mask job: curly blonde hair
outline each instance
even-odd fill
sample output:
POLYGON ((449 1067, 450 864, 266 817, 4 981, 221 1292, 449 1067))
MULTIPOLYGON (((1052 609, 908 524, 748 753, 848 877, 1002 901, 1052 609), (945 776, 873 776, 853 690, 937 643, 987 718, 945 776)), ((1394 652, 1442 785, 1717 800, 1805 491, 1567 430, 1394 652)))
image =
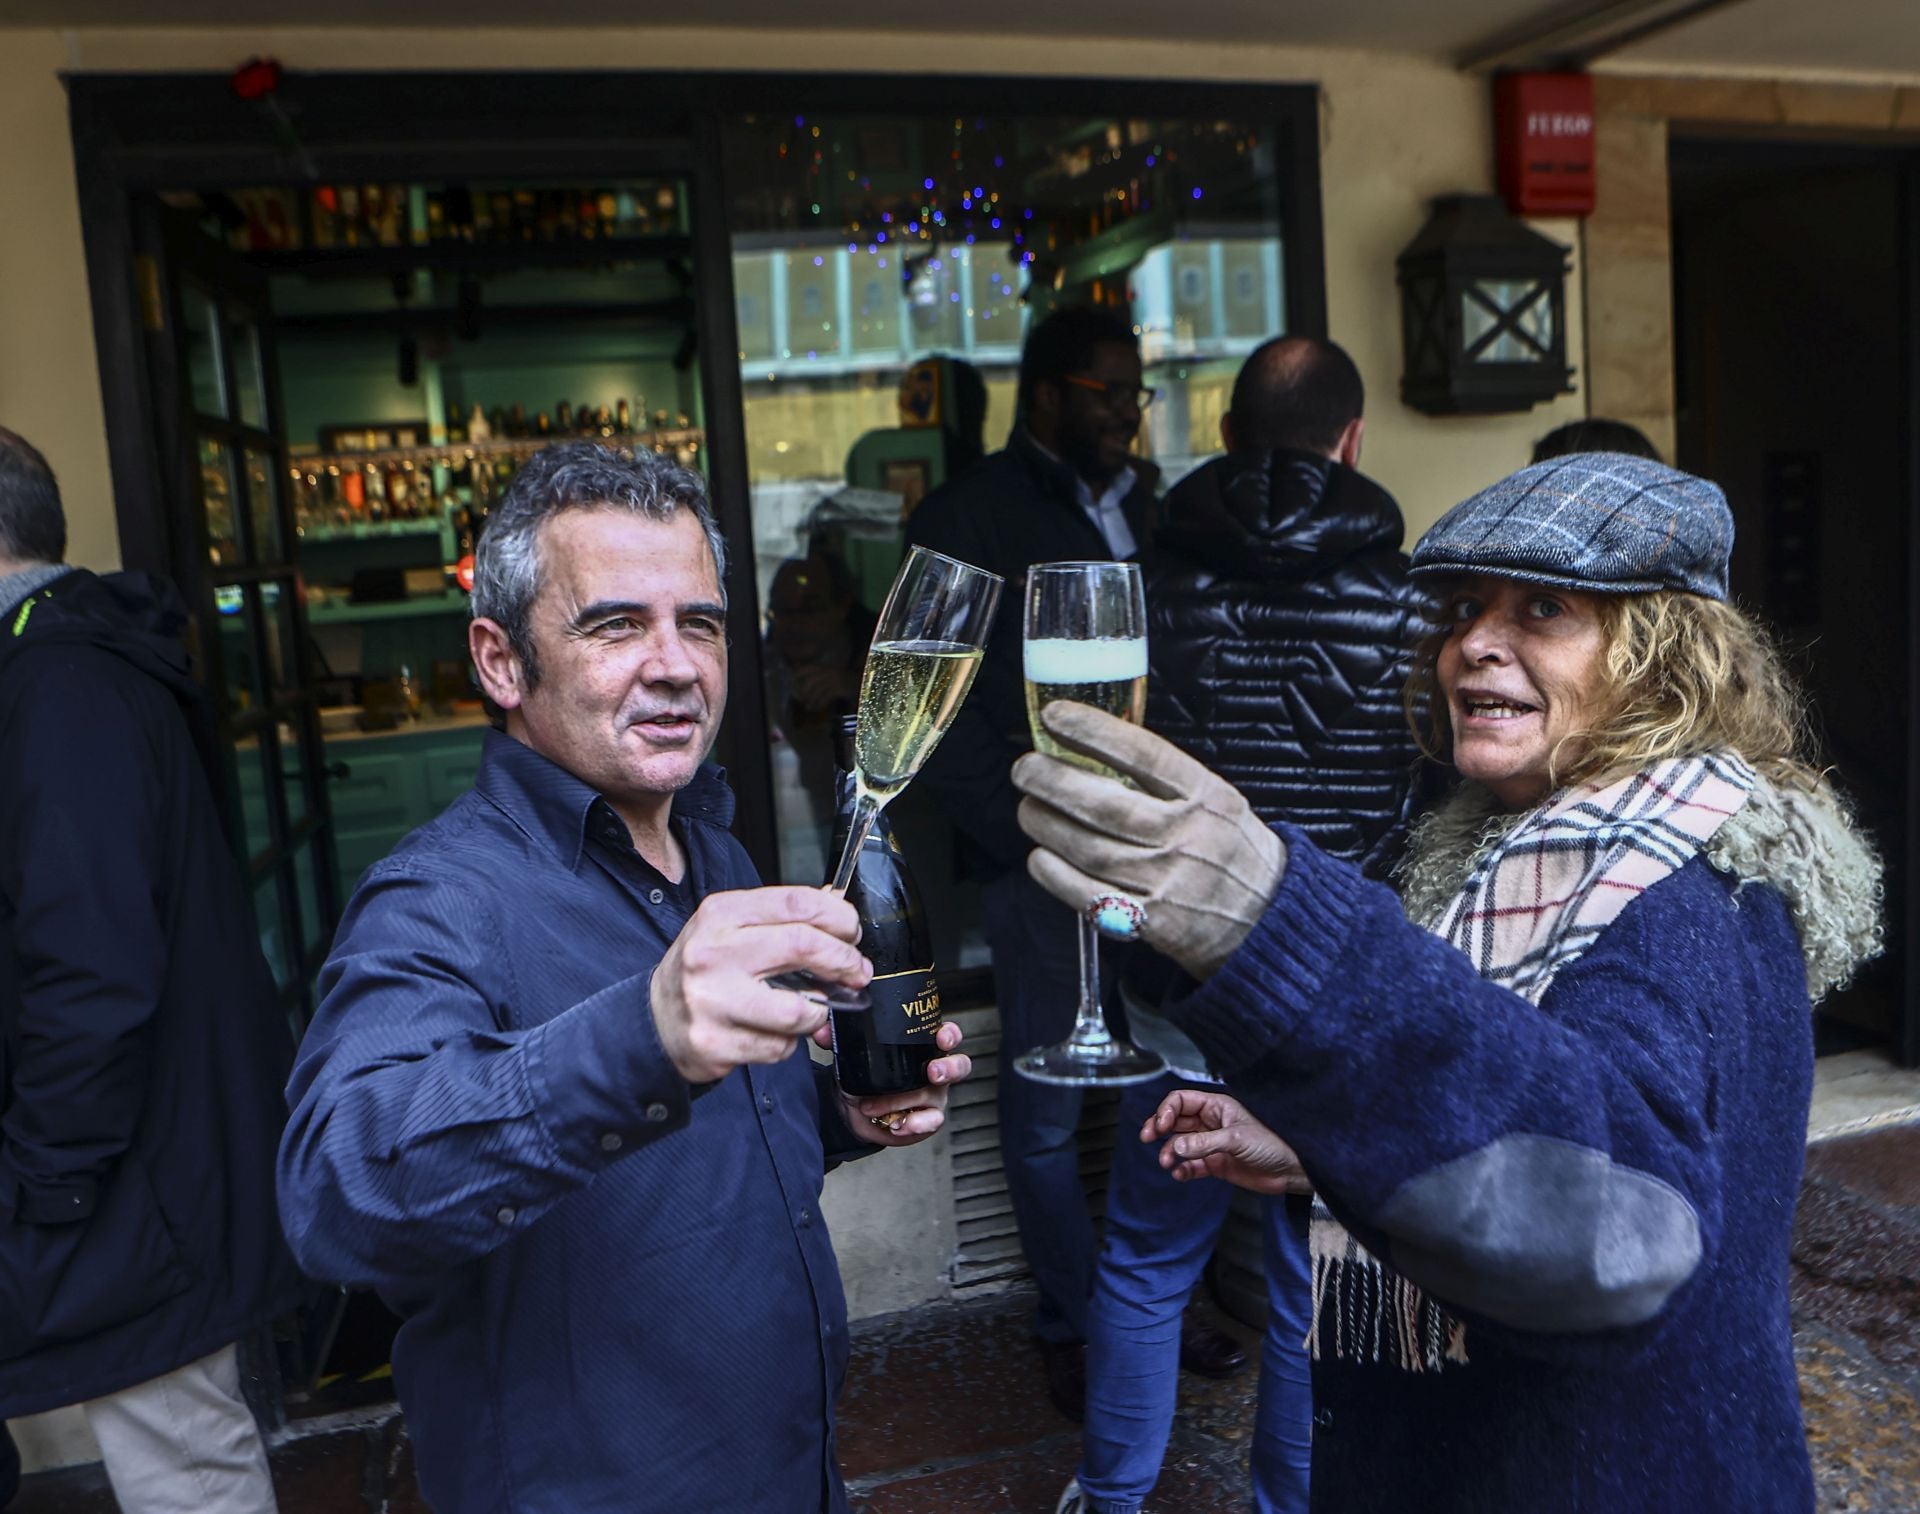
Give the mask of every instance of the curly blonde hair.
MULTIPOLYGON (((1575 784, 1611 782, 1658 761, 1729 748, 1774 782, 1812 789, 1821 783, 1811 755, 1805 700, 1766 630, 1732 604, 1692 594, 1665 590, 1638 594, 1594 594, 1605 643, 1601 715, 1587 728, 1564 736, 1549 758, 1549 778, 1554 791, 1575 784)), ((1429 757, 1449 762, 1452 744, 1449 712, 1437 678, 1437 657, 1456 627, 1444 625, 1423 639, 1415 649, 1406 690, 1406 708, 1417 742, 1429 757)))

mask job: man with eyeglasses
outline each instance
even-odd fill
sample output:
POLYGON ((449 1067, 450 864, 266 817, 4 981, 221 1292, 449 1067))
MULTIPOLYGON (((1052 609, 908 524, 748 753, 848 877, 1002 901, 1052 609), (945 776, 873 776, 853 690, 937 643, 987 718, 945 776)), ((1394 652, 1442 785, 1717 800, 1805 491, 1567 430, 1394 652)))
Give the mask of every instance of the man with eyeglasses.
MULTIPOLYGON (((1024 863, 1031 844, 1018 827, 1010 766, 1030 746, 1022 682, 1021 631, 1026 570, 1037 561, 1131 560, 1148 538, 1158 469, 1132 451, 1152 390, 1143 387, 1138 340, 1126 313, 1103 307, 1067 307, 1044 318, 1028 334, 1019 372, 1019 412, 1005 448, 927 496, 909 520, 907 540, 999 573, 1009 581, 974 689, 916 783, 934 798, 958 830, 960 866, 981 881, 983 922, 994 960, 1004 1068, 1021 1052, 1066 1038, 1078 997, 1077 943, 1072 915, 1029 879, 1024 863)), ((1081 1090, 1036 1084, 1007 1072, 999 1081, 998 1103, 1002 1154, 1021 1244, 1039 1293, 1034 1328, 1056 1408, 1077 1422, 1084 1413, 1086 1318, 1097 1246, 1077 1167, 1081 1090)), ((1182 1363, 1216 1377, 1237 1370, 1245 1358, 1230 1336, 1191 1318, 1183 1339, 1182 1363)))

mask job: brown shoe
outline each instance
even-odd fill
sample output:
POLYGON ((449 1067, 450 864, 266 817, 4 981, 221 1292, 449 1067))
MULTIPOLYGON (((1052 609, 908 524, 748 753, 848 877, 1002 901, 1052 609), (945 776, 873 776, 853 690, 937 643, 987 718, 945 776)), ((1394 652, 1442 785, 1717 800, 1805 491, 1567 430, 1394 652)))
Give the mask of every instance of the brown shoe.
POLYGON ((1038 1341, 1038 1346, 1043 1358, 1050 1399, 1060 1413, 1075 1424, 1084 1421, 1086 1392, 1086 1347, 1084 1342, 1056 1342, 1038 1341))
POLYGON ((1209 1378, 1224 1379, 1236 1374, 1247 1363, 1246 1353, 1232 1337, 1192 1310, 1183 1317, 1180 1347, 1180 1364, 1182 1368, 1209 1378))

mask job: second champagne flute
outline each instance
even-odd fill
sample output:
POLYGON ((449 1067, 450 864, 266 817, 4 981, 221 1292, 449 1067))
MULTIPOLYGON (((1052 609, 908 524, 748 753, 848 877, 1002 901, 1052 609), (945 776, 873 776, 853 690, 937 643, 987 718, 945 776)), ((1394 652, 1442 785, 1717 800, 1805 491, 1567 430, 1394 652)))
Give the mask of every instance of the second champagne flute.
MULTIPOLYGON (((1138 725, 1144 716, 1148 664, 1145 597, 1141 569, 1136 562, 1036 563, 1028 574, 1023 655, 1029 723, 1037 750, 1118 779, 1109 767, 1060 746, 1041 723, 1040 710, 1057 699, 1086 703, 1138 725)), ((1115 1086, 1143 1082, 1165 1071, 1164 1059, 1113 1036, 1104 1019, 1099 978, 1099 935, 1090 912, 1078 916, 1080 997, 1073 1033, 1064 1043, 1027 1052, 1014 1063, 1018 1073, 1036 1081, 1066 1086, 1115 1086)))

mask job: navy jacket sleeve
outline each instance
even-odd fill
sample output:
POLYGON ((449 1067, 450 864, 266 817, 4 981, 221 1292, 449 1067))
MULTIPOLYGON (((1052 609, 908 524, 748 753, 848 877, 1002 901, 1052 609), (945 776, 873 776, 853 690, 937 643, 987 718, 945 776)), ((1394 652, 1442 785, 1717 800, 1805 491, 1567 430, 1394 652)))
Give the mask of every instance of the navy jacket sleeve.
POLYGON ((471 881, 417 873, 400 857, 380 865, 353 897, 321 981, 323 1000, 300 1050, 288 1091, 293 1112, 278 1155, 282 1220, 296 1257, 314 1277, 375 1286, 398 1285, 483 1256, 617 1160, 687 1124, 691 1094, 657 1038, 648 995, 653 962, 532 1028, 513 1028, 511 962, 489 945, 501 939, 484 892, 471 881))
MULTIPOLYGON (((1020 663, 1023 584, 1010 579, 1003 587, 994 629, 973 688, 915 782, 933 796, 948 819, 984 850, 997 868, 1009 871, 1021 866, 1031 846, 1017 822, 1019 795, 1011 780, 1011 766, 1024 749, 1008 733, 1024 724, 1020 663)), ((907 542, 1001 572, 996 551, 983 538, 977 510, 968 510, 963 494, 934 495, 920 505, 909 521, 907 542)))
MULTIPOLYGON (((165 776, 173 770, 156 750, 156 719, 178 721, 170 695, 105 653, 77 647, 35 651, 17 665, 0 753, 0 890, 11 911, 22 1008, 0 1150, 0 1204, 27 1221, 80 1220, 91 1214, 100 1181, 130 1144, 142 1110, 150 1021, 165 990, 168 934, 160 892, 170 805, 165 776)), ((178 745, 190 757, 183 725, 178 745)))
POLYGON ((1715 1248, 1721 1213, 1721 1170, 1709 1121, 1714 1037, 1706 1006, 1751 984, 1700 982, 1728 964, 1733 905, 1703 866, 1701 884, 1674 875, 1629 907, 1537 1006, 1481 977, 1461 952, 1407 922, 1394 895, 1284 827, 1289 869, 1264 919, 1221 972, 1175 1008, 1175 1016, 1254 1113, 1293 1144, 1325 1200, 1365 1245, 1440 1299, 1509 1332, 1531 1354, 1633 1355, 1655 1335, 1715 1248), (1712 895, 1699 910, 1664 907, 1660 892, 1684 883, 1712 895))

